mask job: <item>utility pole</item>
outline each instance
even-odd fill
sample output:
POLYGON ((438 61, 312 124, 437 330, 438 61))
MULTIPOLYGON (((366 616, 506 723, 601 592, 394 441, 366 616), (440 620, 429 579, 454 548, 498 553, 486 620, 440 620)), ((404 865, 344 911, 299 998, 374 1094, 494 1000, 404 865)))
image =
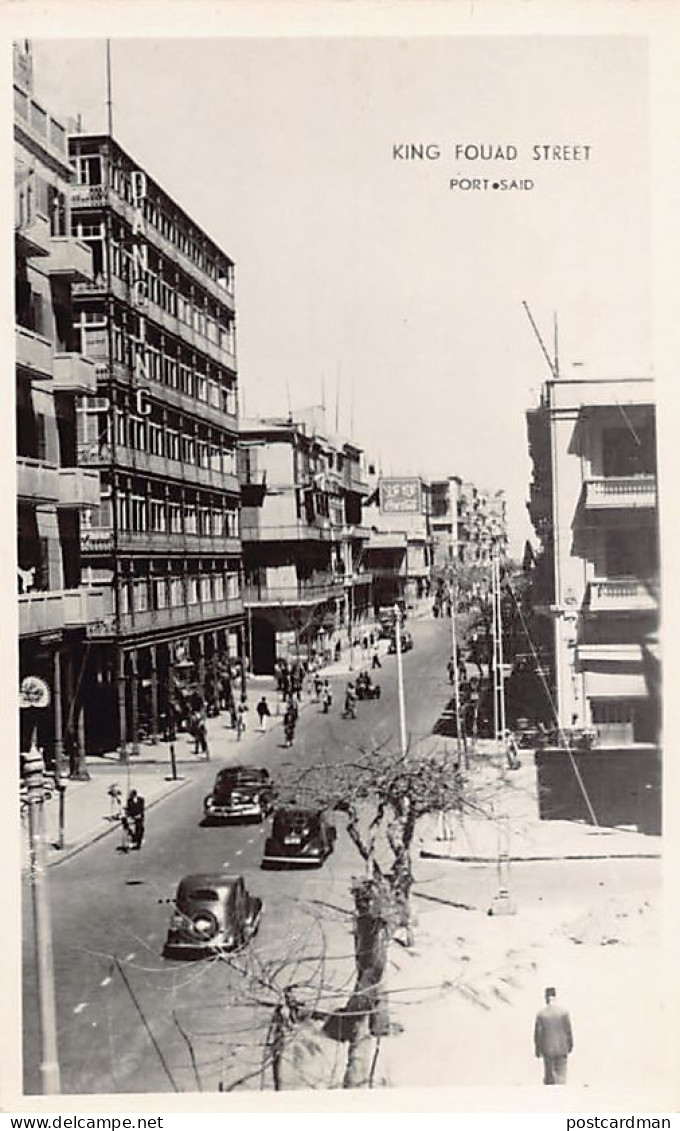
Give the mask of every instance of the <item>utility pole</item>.
POLYGON ((469 768, 469 761, 466 737, 461 731, 461 715, 460 692, 458 664, 457 623, 457 583, 454 575, 453 581, 449 588, 449 597, 451 608, 452 654, 454 669, 454 688, 457 747, 459 759, 462 747, 466 771, 469 768))
POLYGON ((494 706, 495 736, 497 741, 504 743, 506 726, 504 680, 503 631, 501 608, 500 564, 498 548, 495 544, 492 548, 492 586, 493 608, 494 642, 494 706))
POLYGON ((41 1060, 40 1069, 43 1094, 59 1094, 61 1090, 57 1045, 57 1034, 51 925, 44 852, 44 764, 41 751, 37 748, 34 729, 29 753, 25 756, 24 775, 27 787, 30 855, 30 873, 41 1046, 41 1060))
POLYGON ((396 648, 397 670, 399 713, 400 743, 400 751, 403 757, 406 755, 406 739, 405 706, 403 678, 402 653, 401 630, 401 610, 398 604, 395 603, 394 607, 395 625, 395 642, 396 648))

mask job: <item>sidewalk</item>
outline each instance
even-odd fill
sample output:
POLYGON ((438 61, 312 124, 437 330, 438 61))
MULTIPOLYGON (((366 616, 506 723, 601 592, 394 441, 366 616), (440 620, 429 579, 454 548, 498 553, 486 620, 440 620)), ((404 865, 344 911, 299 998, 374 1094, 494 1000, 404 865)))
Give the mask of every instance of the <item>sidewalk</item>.
MULTIPOLYGON (((175 743, 177 780, 172 780, 169 744, 164 741, 141 743, 138 756, 130 754, 127 764, 121 761, 117 752, 88 758, 89 781, 67 780, 64 801, 64 847, 59 849, 59 796, 55 791, 44 803, 44 837, 46 864, 51 866, 67 860, 87 846, 108 835, 121 836, 120 820, 112 819, 114 807, 107 791, 117 785, 125 799, 130 788, 135 788, 145 799, 147 811, 188 783, 197 771, 211 764, 201 755, 193 755, 194 739, 185 732, 179 732, 175 743)), ((283 704, 272 675, 248 677, 248 713, 246 730, 239 741, 226 712, 207 722, 211 761, 216 765, 248 757, 259 735, 255 706, 263 694, 267 697, 271 713, 269 728, 283 724, 283 704)), ((366 660, 361 648, 355 648, 352 670, 348 650, 338 663, 331 664, 322 670, 323 678, 339 678, 370 666, 370 652, 366 660)), ((26 816, 22 820, 22 870, 30 866, 26 816)), ((304 690, 300 706, 301 713, 317 702, 304 690)), ((380 641, 381 655, 387 650, 387 641, 380 641)))
POLYGON ((433 817, 424 822, 421 838, 421 856, 470 863, 497 862, 501 853, 511 861, 579 860, 617 858, 657 858, 662 856, 662 838, 623 828, 600 827, 566 820, 545 821, 539 818, 536 771, 532 752, 522 750, 522 767, 514 772, 505 769, 505 754, 496 752, 494 742, 480 743, 478 761, 472 754, 469 782, 479 795, 480 804, 488 816, 452 815, 443 822, 433 817))

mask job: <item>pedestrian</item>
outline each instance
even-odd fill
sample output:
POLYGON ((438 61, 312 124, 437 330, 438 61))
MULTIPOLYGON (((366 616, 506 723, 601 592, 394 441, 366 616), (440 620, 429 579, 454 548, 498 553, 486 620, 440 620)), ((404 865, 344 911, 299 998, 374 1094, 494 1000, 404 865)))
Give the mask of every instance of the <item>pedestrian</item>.
POLYGON ((535 1055, 544 1059, 544 1085, 566 1084, 567 1058, 573 1049, 573 1038, 569 1012, 556 1001, 556 989, 548 986, 545 990, 545 1006, 539 1010, 535 1018, 534 1037, 535 1055))
POLYGON ((293 744, 297 717, 297 710, 292 699, 291 699, 288 704, 284 718, 284 725, 285 745, 290 748, 293 744))
POLYGON ((345 717, 350 717, 356 720, 356 693, 353 683, 350 681, 347 685, 345 697, 344 713, 345 717))
POLYGON ((240 740, 242 735, 246 728, 247 712, 248 709, 246 700, 241 699, 236 708, 236 721, 237 739, 240 740))
POLYGON ((341 644, 338 640, 335 645, 334 654, 335 662, 339 662, 341 655, 341 644))
POLYGON ((197 756, 199 752, 209 756, 209 750, 207 736, 207 725, 203 712, 196 711, 193 718, 193 725, 192 732, 195 740, 194 755, 197 756))
POLYGON ((509 770, 518 770, 521 766, 521 762, 515 737, 511 731, 506 730, 505 734, 506 742, 506 757, 509 770))
POLYGON ((330 687, 329 680, 325 679, 321 694, 321 700, 324 713, 328 714, 330 707, 332 704, 332 693, 330 687))
POLYGON ((379 655, 379 650, 377 644, 373 648, 371 667, 373 670, 380 668, 382 667, 379 655))
POLYGON ((449 677, 449 681, 452 685, 454 682, 456 667, 453 655, 452 655, 447 664, 447 669, 449 677))
POLYGON ((132 850, 140 850, 143 841, 145 830, 145 799, 133 788, 129 793, 123 820, 125 828, 132 840, 132 850))
POLYGON ((316 671, 313 681, 314 695, 317 702, 320 700, 323 687, 323 681, 319 673, 316 671))
POLYGON ((267 720, 271 713, 266 697, 263 695, 257 705, 256 709, 259 719, 259 729, 261 732, 265 732, 267 728, 267 720))

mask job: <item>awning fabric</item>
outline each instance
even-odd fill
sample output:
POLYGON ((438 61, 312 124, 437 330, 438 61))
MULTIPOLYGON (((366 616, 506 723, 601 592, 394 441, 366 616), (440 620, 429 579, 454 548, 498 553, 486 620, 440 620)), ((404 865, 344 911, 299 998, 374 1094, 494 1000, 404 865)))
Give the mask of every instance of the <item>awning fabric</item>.
POLYGON ((639 698, 648 698, 649 692, 644 674, 640 672, 599 672, 587 671, 585 677, 585 689, 587 698, 614 698, 618 699, 639 698))

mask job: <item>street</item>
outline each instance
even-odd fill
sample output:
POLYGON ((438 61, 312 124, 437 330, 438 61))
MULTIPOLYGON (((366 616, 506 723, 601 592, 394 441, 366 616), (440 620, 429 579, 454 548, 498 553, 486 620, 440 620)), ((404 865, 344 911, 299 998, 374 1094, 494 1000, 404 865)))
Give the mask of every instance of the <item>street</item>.
MULTIPOLYGON (((215 756, 209 764, 193 767, 191 782, 148 814, 145 846, 140 854, 117 853, 117 837, 108 837, 49 872, 63 1091, 77 1093, 193 1089, 197 1085, 186 1040, 178 1026, 210 1031, 211 1053, 203 1070, 204 1086, 215 1086, 224 1066, 223 1030, 231 1041, 247 1043, 254 1029, 252 1000, 235 1010, 232 997, 241 980, 224 962, 174 963, 161 958, 171 901, 181 876, 197 871, 224 870, 242 874, 250 890, 264 899, 265 908, 256 947, 264 961, 284 956, 303 946, 311 955, 322 952, 317 920, 322 913, 332 921, 324 927, 342 942, 344 977, 353 970, 349 878, 361 870, 358 857, 339 820, 336 851, 319 872, 261 871, 260 864, 268 824, 201 827, 202 802, 221 763, 215 756)), ((229 758, 266 766, 273 774, 288 761, 298 766, 350 758, 359 748, 386 742, 398 748, 396 658, 390 655, 373 675, 383 688, 380 701, 358 703, 356 721, 341 718, 346 677, 334 679, 334 703, 327 717, 314 702, 302 712, 293 749, 284 750, 281 725, 245 744, 228 746, 229 758)), ((416 647, 403 657, 406 693, 407 730, 416 739, 429 733, 451 695, 444 665, 450 651, 450 625, 428 620, 413 625, 416 647)), ((24 914, 25 974, 24 1054, 26 1091, 38 1090, 38 1049, 30 906, 26 901, 24 914)), ((225 716, 212 722, 211 743, 217 753, 225 716)), ((256 690, 251 690, 251 727, 256 690)))
MULTIPOLYGON (((284 775, 286 762, 299 766, 350 759, 357 749, 385 741, 399 746, 395 659, 392 655, 375 674, 383 693, 379 701, 358 703, 357 721, 340 718, 346 677, 335 677, 332 713, 326 717, 314 702, 302 711, 293 749, 285 750, 280 724, 242 744, 220 740, 224 719, 212 721, 213 760, 191 767, 191 781, 148 813, 146 841, 141 853, 120 854, 117 836, 109 836, 48 871, 53 928, 62 1091, 68 1094, 187 1091, 261 1087, 261 1068, 275 997, 269 986, 295 985, 326 1009, 340 1008, 348 998, 354 971, 350 882, 363 868, 337 814, 337 848, 319 871, 262 871, 260 865, 268 824, 201 827, 202 802, 223 759, 248 761, 284 775), (176 885, 184 874, 217 869, 243 874, 248 889, 265 900, 261 928, 254 942, 231 962, 218 959, 191 963, 163 959, 162 949, 176 885)), ((487 912, 500 884, 495 864, 462 864, 418 857, 415 844, 413 905, 417 918, 415 950, 393 947, 391 963, 395 1014, 406 1034, 385 1049, 392 1084, 531 1083, 536 1071, 524 1044, 538 978, 560 976, 576 993, 576 969, 589 970, 595 950, 573 944, 571 925, 620 896, 640 906, 660 887, 659 860, 522 862, 511 869, 511 891, 520 913, 508 919, 489 919, 487 912), (443 1028, 455 1020, 470 1034, 472 1051, 505 1031, 513 1053, 493 1063, 460 1053, 451 1061, 445 1042, 427 1059, 412 1055, 433 1030, 432 991, 400 1000, 399 979, 412 986, 418 959, 426 958, 427 984, 448 985, 452 970, 465 969, 465 993, 441 990, 436 1008, 443 1028)), ((445 663, 450 653, 450 621, 424 620, 411 624, 416 648, 403 657, 407 694, 407 730, 416 739, 431 734, 451 698, 445 663)), ((24 917, 24 1047, 26 1092, 39 1091, 39 1049, 29 902, 24 917)), ((629 1042, 631 1077, 653 1073, 654 1046, 639 1048, 629 1042)), ((627 955, 620 952, 606 967, 614 981, 611 996, 628 976, 627 955)), ((644 997, 647 1011, 654 1009, 653 991, 644 997)))

